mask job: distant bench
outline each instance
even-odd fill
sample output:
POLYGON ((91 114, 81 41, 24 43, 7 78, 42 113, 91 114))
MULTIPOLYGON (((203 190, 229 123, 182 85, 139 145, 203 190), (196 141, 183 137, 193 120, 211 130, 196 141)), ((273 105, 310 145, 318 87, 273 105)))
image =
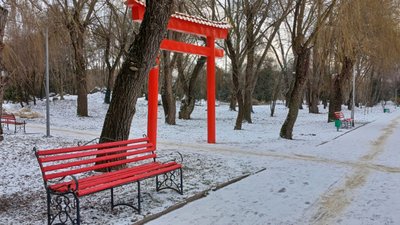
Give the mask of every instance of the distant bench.
POLYGON ((24 121, 17 121, 15 115, 11 113, 2 113, 1 116, 1 120, 0 122, 3 127, 4 125, 2 124, 6 124, 8 131, 9 129, 9 125, 14 125, 14 133, 18 132, 17 131, 17 126, 19 126, 22 130, 22 127, 25 134, 26 130, 25 128, 26 122, 24 121))
POLYGON ((343 112, 339 111, 338 112, 334 112, 335 118, 335 119, 340 121, 340 126, 339 124, 335 124, 335 125, 337 128, 338 131, 340 127, 345 128, 350 128, 352 126, 353 120, 352 118, 345 118, 343 112))
POLYGON ((141 199, 140 182, 145 179, 155 177, 156 191, 164 189, 172 189, 183 195, 182 165, 174 161, 165 162, 161 163, 156 161, 157 157, 154 146, 146 136, 143 138, 72 147, 46 150, 38 150, 34 148, 35 154, 41 170, 47 194, 47 204, 48 224, 65 224, 69 222, 72 224, 80 224, 81 221, 79 201, 80 197, 86 196, 94 193, 110 189, 111 191, 111 209, 117 206, 124 205, 135 209, 140 215, 141 211, 141 199), (114 204, 114 188, 131 183, 137 183, 137 201, 136 206, 126 203, 114 204), (123 167, 118 170, 114 167, 123 167), (106 171, 100 173, 98 170, 106 171))

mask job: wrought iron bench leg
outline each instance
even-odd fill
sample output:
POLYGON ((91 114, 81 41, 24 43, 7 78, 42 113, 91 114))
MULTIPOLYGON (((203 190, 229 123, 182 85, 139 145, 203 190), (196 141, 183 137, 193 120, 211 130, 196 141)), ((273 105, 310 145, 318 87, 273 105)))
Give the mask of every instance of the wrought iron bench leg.
POLYGON ((111 193, 111 209, 113 210, 115 207, 120 206, 127 206, 132 208, 140 214, 141 212, 141 200, 140 187, 140 183, 138 180, 138 195, 137 193, 138 203, 136 208, 133 204, 125 203, 119 203, 115 204, 114 201, 114 188, 112 188, 110 189, 111 193))
POLYGON ((182 195, 183 193, 183 177, 182 168, 176 170, 168 172, 164 174, 156 176, 156 190, 157 192, 164 189, 170 189, 174 190, 180 194, 182 195), (159 176, 162 176, 161 182, 159 176))
POLYGON ((141 194, 140 183, 138 180, 137 184, 138 182, 138 197, 137 195, 138 201, 138 209, 137 209, 139 214, 141 214, 141 194))
POLYGON ((67 224, 69 223, 73 225, 80 225, 80 211, 79 198, 73 192, 59 193, 53 193, 49 190, 47 190, 47 205, 48 223, 49 225, 54 224, 67 224), (73 214, 75 214, 76 218, 73 218, 73 214), (72 194, 72 200, 69 198, 72 194), (75 211, 76 208, 76 213, 72 212, 75 211))

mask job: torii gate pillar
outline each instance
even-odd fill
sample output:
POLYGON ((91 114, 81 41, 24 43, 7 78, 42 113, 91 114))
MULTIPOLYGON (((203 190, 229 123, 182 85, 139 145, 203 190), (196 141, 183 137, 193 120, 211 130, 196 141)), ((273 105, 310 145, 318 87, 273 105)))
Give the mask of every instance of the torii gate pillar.
POLYGON ((156 66, 152 68, 149 74, 148 85, 148 116, 147 131, 147 135, 150 141, 150 143, 153 143, 154 147, 155 148, 156 148, 157 140, 157 128, 158 106, 158 91, 159 69, 159 62, 157 58, 156 62, 156 66))
POLYGON ((207 58, 207 123, 208 143, 216 143, 216 124, 215 101, 216 96, 215 77, 215 38, 213 37, 207 37, 207 46, 209 49, 210 53, 208 57, 207 58))

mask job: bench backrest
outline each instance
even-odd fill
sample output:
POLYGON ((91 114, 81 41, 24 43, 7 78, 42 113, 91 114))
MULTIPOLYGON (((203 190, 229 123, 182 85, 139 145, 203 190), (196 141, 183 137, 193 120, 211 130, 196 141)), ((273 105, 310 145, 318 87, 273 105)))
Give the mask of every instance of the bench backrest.
POLYGON ((344 116, 343 112, 339 111, 340 112, 334 112, 335 118, 338 119, 343 119, 344 117, 344 116))
POLYGON ((13 114, 3 113, 1 116, 1 122, 16 121, 15 115, 13 114))
POLYGON ((96 170, 106 170, 113 167, 131 163, 142 163, 155 161, 156 155, 154 145, 149 143, 149 139, 147 137, 143 138, 120 141, 89 145, 45 150, 35 150, 35 154, 39 163, 45 184, 48 180, 59 179, 71 175, 83 174, 83 173, 96 170))

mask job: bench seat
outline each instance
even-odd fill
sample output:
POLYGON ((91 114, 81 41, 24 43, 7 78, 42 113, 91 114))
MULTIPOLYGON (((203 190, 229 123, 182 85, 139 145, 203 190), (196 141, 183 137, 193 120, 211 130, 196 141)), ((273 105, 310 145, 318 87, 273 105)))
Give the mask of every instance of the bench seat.
POLYGON ((100 174, 100 173, 93 176, 87 177, 81 179, 77 179, 78 185, 78 189, 76 189, 75 181, 63 182, 58 184, 50 185, 49 187, 52 191, 57 192, 66 192, 71 191, 76 192, 77 196, 81 197, 90 194, 126 184, 152 177, 156 175, 161 174, 181 168, 181 165, 176 162, 160 163, 156 162, 146 164, 130 168, 127 168, 111 172, 100 174))

